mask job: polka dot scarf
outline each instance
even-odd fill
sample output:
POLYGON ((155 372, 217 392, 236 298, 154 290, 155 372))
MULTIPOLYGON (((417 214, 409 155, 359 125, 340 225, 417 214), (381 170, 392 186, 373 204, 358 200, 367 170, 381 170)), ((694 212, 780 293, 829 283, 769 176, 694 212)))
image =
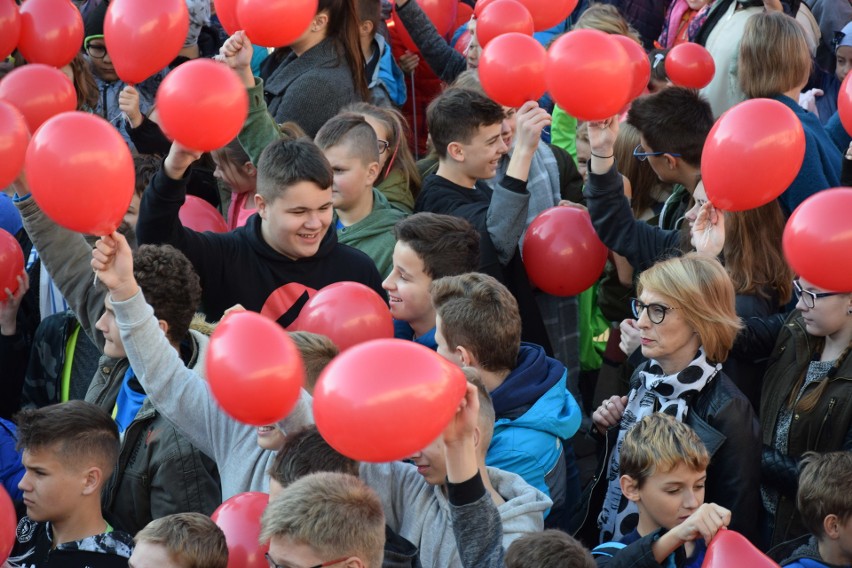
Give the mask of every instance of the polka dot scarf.
POLYGON ((658 411, 674 416, 677 420, 682 422, 688 413, 690 401, 708 384, 722 368, 721 364, 713 364, 707 361, 703 349, 700 349, 695 359, 684 369, 674 375, 665 375, 660 365, 655 360, 650 360, 644 370, 640 371, 640 380, 638 386, 630 391, 626 408, 621 420, 617 442, 613 450, 608 468, 608 488, 603 508, 598 519, 598 523, 601 530, 601 542, 619 540, 634 529, 638 522, 638 511, 635 504, 623 497, 620 486, 619 473, 620 450, 624 437, 634 424, 646 416, 658 411))

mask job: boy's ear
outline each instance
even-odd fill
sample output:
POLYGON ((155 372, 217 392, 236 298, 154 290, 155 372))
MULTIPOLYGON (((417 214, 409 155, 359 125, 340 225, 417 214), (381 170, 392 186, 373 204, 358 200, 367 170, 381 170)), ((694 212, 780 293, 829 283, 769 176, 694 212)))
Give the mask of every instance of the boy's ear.
POLYGON ((823 521, 823 527, 825 534, 829 539, 836 540, 840 537, 841 526, 841 520, 836 514, 828 514, 823 521))
POLYGON ((103 474, 101 469, 93 466, 85 470, 84 474, 82 490, 82 494, 87 496, 94 493, 99 494, 102 488, 103 474))
POLYGON ((169 325, 166 321, 162 319, 158 319, 158 325, 160 328, 168 338, 169 325))
POLYGON ((629 500, 635 502, 640 501, 639 486, 637 480, 627 475, 622 475, 619 480, 622 493, 629 500))
POLYGON ((447 147, 447 156, 455 161, 462 162, 464 161, 464 150, 462 144, 458 142, 450 142, 447 147))
POLYGON ((455 349, 456 354, 462 362, 462 366, 468 367, 466 366, 475 367, 478 362, 471 352, 463 346, 459 345, 455 349))
POLYGON ((368 165, 367 171, 367 181, 369 182, 370 186, 374 186, 379 174, 380 167, 378 162, 373 162, 368 165))
POLYGON ((372 36, 374 30, 374 26, 372 21, 368 20, 364 20, 359 23, 359 32, 362 37, 372 36))
POLYGON ((667 167, 669 170, 673 170, 677 169, 678 165, 677 158, 668 153, 663 155, 666 161, 667 167))
POLYGON ((262 219, 266 219, 266 202, 264 198, 260 194, 256 193, 254 196, 255 205, 257 210, 259 214, 262 219))

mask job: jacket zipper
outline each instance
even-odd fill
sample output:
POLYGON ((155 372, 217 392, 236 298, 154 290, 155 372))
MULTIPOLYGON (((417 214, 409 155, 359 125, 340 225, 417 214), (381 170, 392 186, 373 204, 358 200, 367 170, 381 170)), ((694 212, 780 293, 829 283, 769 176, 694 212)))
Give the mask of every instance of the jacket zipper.
POLYGON ((820 426, 815 442, 815 449, 819 448, 819 443, 821 439, 824 429, 827 423, 831 417, 832 411, 837 401, 837 397, 833 397, 829 400, 829 404, 820 426))

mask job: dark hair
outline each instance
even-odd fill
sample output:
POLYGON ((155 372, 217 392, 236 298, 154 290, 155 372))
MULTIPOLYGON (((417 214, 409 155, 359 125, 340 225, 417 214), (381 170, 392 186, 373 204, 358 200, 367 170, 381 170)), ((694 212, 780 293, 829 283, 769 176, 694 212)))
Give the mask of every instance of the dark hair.
POLYGON ((135 175, 135 186, 134 190, 136 195, 141 198, 145 189, 154 175, 160 168, 162 160, 158 156, 150 154, 137 154, 133 156, 135 175))
POLYGON ((651 95, 635 99, 627 115, 627 122, 638 129, 653 151, 663 151, 680 154, 683 160, 693 166, 700 167, 701 155, 706 138, 714 123, 714 119, 710 105, 697 91, 679 87, 672 87, 651 95))
POLYGON ((305 181, 313 183, 322 189, 329 189, 333 183, 333 173, 329 163, 315 143, 306 137, 293 140, 277 140, 268 145, 263 151, 258 161, 257 192, 266 200, 271 202, 292 185, 305 181))
POLYGON ((837 516, 844 525, 852 515, 852 494, 848 491, 852 481, 852 453, 845 450, 825 453, 808 452, 803 455, 800 468, 797 496, 797 506, 804 525, 810 533, 821 539, 825 534, 824 521, 827 516, 832 514, 837 516))
POLYGON ((148 302, 152 307, 156 317, 169 323, 167 335, 172 343, 180 342, 186 335, 193 317, 200 303, 202 290, 200 280, 191 263, 183 253, 170 245, 142 245, 134 253, 134 275, 148 302))
POLYGON ((216 154, 219 159, 224 159, 235 165, 239 166, 252 161, 245 150, 239 142, 237 138, 236 138, 223 147, 213 151, 212 154, 216 154))
POLYGON ((651 65, 651 79, 659 81, 668 81, 669 79, 665 67, 665 59, 669 51, 668 49, 655 49, 648 52, 649 61, 651 65))
POLYGON ((423 261, 425 273, 434 279, 475 271, 479 265, 479 234, 468 221, 463 218, 426 212, 421 212, 398 221, 394 227, 394 235, 398 241, 408 245, 418 256, 423 261))
POLYGON ((73 83, 77 97, 77 110, 88 111, 94 111, 98 104, 99 91, 89 63, 84 56, 83 52, 79 52, 69 64, 73 74, 73 83))
POLYGON ((453 142, 468 143, 480 127, 501 124, 505 117, 504 109, 498 104, 479 92, 463 88, 451 87, 436 97, 427 107, 427 121, 429 133, 433 143, 435 151, 439 158, 446 158, 448 145, 453 142))
POLYGON ((347 145, 352 157, 356 157, 365 165, 379 161, 378 143, 375 131, 360 114, 345 112, 337 115, 328 120, 320 129, 315 136, 315 142, 322 150, 341 145, 347 145))
POLYGON ((319 433, 315 425, 311 425, 302 430, 288 435, 285 444, 277 454, 268 474, 281 485, 285 487, 300 478, 312 473, 323 472, 338 472, 358 476, 359 470, 358 462, 341 454, 332 448, 319 433))
POLYGON ((556 529, 549 529, 541 532, 527 534, 512 542, 506 553, 505 562, 506 568, 595 568, 596 564, 590 552, 578 541, 568 534, 556 529))
POLYGON ((358 12, 358 17, 361 22, 370 21, 373 25, 373 35, 377 32, 382 22, 382 11, 381 0, 356 0, 358 12))
POLYGON ((64 403, 47 406, 37 409, 22 410, 16 415, 17 427, 17 449, 30 451, 52 448, 63 462, 78 465, 82 461, 94 462, 101 468, 105 479, 110 476, 117 461, 120 443, 117 425, 110 415, 103 409, 91 403, 80 400, 71 400, 64 403))
POLYGON ((352 74, 356 92, 362 100, 369 100, 370 96, 367 79, 365 75, 365 60, 360 45, 359 20, 355 0, 319 0, 317 14, 324 11, 328 13, 327 35, 336 41, 340 48, 352 74))

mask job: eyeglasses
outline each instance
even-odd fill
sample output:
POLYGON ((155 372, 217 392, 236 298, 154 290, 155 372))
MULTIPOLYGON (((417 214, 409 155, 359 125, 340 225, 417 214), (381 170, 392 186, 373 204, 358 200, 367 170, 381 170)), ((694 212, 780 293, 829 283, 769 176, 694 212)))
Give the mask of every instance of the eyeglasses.
POLYGON ((385 140, 379 139, 377 139, 378 145, 379 154, 383 154, 385 152, 389 149, 389 142, 385 140))
POLYGON ((681 157, 681 154, 677 153, 667 152, 663 151, 657 152, 644 152, 644 147, 640 144, 635 147, 632 155, 640 161, 645 161, 649 157, 656 156, 660 156, 666 154, 670 155, 674 157, 681 157))
POLYGON ((678 309, 674 307, 670 307, 657 303, 645 304, 635 298, 631 298, 631 307, 634 317, 638 320, 641 316, 643 312, 647 311, 648 317, 651 322, 655 324, 661 324, 664 320, 668 311, 678 309))
POLYGON ((815 307, 816 300, 820 298, 833 296, 843 294, 843 292, 833 292, 815 293, 811 291, 802 289, 802 288, 798 280, 794 280, 793 283, 794 291, 797 299, 802 299, 805 306, 811 309, 815 307))
POLYGON ((104 35, 100 34, 98 35, 92 35, 85 38, 84 43, 84 49, 89 56, 96 59, 100 59, 106 56, 107 52, 105 45, 90 45, 91 41, 96 40, 104 40, 104 35))
MULTIPOLYGON (((346 557, 331 561, 329 561, 316 565, 315 565, 308 568, 325 568, 342 562, 348 559, 350 557, 346 557)), ((287 568, 276 563, 272 559, 268 552, 264 555, 266 559, 270 568, 287 568)))

